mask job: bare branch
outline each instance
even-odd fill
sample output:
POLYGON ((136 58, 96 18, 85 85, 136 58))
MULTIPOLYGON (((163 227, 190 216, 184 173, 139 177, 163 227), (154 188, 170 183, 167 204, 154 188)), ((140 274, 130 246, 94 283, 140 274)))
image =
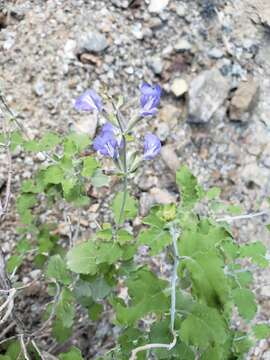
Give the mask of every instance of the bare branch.
POLYGON ((256 217, 260 217, 265 215, 269 215, 270 213, 270 211, 269 210, 265 210, 257 213, 246 214, 232 217, 228 216, 225 216, 222 218, 215 219, 216 222, 230 222, 238 220, 244 220, 251 219, 256 217))
POLYGON ((24 340, 24 336, 22 333, 20 336, 20 343, 23 354, 25 359, 27 360, 31 360, 27 351, 26 345, 24 340))

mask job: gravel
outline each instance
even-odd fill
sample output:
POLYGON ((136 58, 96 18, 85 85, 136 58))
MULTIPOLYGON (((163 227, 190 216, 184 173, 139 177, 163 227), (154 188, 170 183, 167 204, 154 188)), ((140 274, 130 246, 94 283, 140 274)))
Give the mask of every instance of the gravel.
MULTIPOLYGON (((163 91, 161 108, 157 117, 139 124, 135 134, 140 138, 147 129, 160 135, 163 141, 163 149, 159 160, 140 168, 134 180, 135 184, 147 184, 138 188, 136 195, 140 201, 141 214, 145 215, 159 194, 161 199, 175 199, 176 191, 173 173, 179 164, 187 164, 206 187, 216 185, 221 187, 223 200, 241 204, 246 213, 269 206, 266 200, 270 195, 269 159, 270 155, 270 59, 269 40, 266 35, 269 30, 268 0, 205 0, 191 1, 167 0, 135 1, 101 0, 56 0, 40 1, 20 0, 17 5, 0 1, 0 83, 4 83, 8 103, 20 114, 31 138, 52 129, 64 133, 72 126, 79 128, 91 137, 95 136, 98 124, 93 118, 75 112, 72 107, 72 100, 85 89, 92 87, 98 91, 107 86, 114 97, 123 94, 133 101, 138 95, 139 86, 143 80, 161 84, 163 91), (170 89, 177 79, 184 79, 188 86, 183 97, 170 89)), ((10 210, 1 226, 1 245, 7 254, 19 239, 14 229, 18 226, 14 199, 23 177, 29 177, 41 161, 36 158, 33 164, 25 162, 23 154, 19 153, 14 156, 13 192, 10 210)), ((269 249, 270 240, 262 219, 235 224, 234 231, 239 242, 261 239, 269 249)), ((93 192, 96 203, 92 204, 94 211, 84 211, 81 216, 82 228, 90 236, 96 223, 97 204, 102 203, 102 216, 109 218, 108 207, 110 189, 105 187, 100 191, 93 192)), ((263 319, 269 312, 269 287, 262 285, 270 281, 270 271, 267 269, 257 275, 256 286, 261 286, 263 292, 258 294, 261 307, 259 317, 263 319)), ((267 359, 269 344, 259 342, 246 360, 254 359, 254 350, 258 359, 267 359)), ((93 359, 100 349, 101 340, 87 338, 85 349, 93 359)), ((0 177, 5 179, 6 169, 5 158, 0 156, 0 177)), ((56 221, 64 223, 61 210, 56 221)))

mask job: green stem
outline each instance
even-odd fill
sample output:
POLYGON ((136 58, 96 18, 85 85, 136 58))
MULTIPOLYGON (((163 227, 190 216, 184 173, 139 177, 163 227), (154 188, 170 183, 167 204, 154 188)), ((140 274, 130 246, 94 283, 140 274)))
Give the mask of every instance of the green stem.
POLYGON ((124 134, 122 131, 123 149, 123 159, 124 175, 123 186, 124 184, 123 191, 123 195, 122 202, 121 206, 120 213, 117 225, 117 230, 118 230, 121 224, 122 218, 124 214, 127 197, 128 176, 127 165, 126 143, 126 141, 125 132, 124 134))

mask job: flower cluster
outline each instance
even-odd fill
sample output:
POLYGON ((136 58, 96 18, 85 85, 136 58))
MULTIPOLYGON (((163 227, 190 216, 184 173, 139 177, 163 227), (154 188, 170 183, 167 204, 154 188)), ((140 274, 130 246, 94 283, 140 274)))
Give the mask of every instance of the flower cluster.
MULTIPOLYGON (((100 132, 94 140, 93 145, 94 150, 103 156, 110 157, 115 160, 121 155, 121 151, 124 147, 123 137, 126 130, 121 129, 113 125, 109 122, 108 122, 102 127, 100 132)), ((140 108, 137 114, 141 117, 146 117, 155 115, 157 112, 157 108, 159 104, 161 95, 161 87, 158 85, 154 86, 144 83, 140 89, 141 94, 140 99, 140 108)), ((98 94, 93 90, 89 89, 78 98, 76 100, 74 105, 77 110, 100 113, 103 109, 102 101, 98 94)), ((144 149, 143 160, 152 160, 160 153, 161 145, 159 138, 155 134, 147 133, 144 138, 144 149)))

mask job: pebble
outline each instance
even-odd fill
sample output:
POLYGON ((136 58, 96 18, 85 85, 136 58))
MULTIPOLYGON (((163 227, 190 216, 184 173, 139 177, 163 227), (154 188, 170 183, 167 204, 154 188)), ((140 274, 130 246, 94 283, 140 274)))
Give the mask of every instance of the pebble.
POLYGON ((191 123, 207 123, 211 119, 214 114, 224 103, 228 95, 230 88, 229 80, 222 76, 218 69, 214 68, 213 69, 204 71, 191 81, 190 85, 189 94, 189 101, 188 108, 189 112, 188 121, 191 123))
POLYGON ((76 131, 80 133, 88 134, 89 136, 89 138, 93 138, 96 132, 96 130, 98 122, 97 116, 96 116, 93 114, 89 114, 85 115, 81 114, 79 120, 77 121, 73 121, 71 128, 75 131, 76 131))
POLYGON ((169 169, 174 173, 180 168, 180 161, 172 145, 166 145, 161 148, 161 157, 169 169))
POLYGON ((163 68, 164 64, 163 66, 162 58, 158 56, 156 56, 151 58, 147 61, 147 63, 148 67, 153 71, 155 75, 160 75, 162 72, 163 68))
POLYGON ((127 0, 111 0, 111 3, 116 6, 116 7, 125 9, 128 8, 129 4, 129 1, 127 0))
POLYGON ((45 93, 45 89, 44 82, 42 81, 37 81, 36 83, 35 81, 34 87, 34 91, 36 95, 40 97, 44 95, 45 93))
POLYGON ((85 52, 99 53, 103 51, 109 46, 108 42, 106 38, 102 33, 90 31, 81 35, 80 39, 78 41, 78 46, 80 50, 80 52, 85 52))
POLYGON ((169 2, 169 0, 151 0, 150 3, 149 7, 148 9, 150 13, 161 13, 167 6, 169 2))
POLYGON ((188 90, 188 86, 187 82, 183 79, 179 78, 176 78, 175 80, 174 78, 171 88, 172 93, 177 97, 179 97, 186 93, 188 90))
POLYGON ((164 205, 174 203, 176 202, 176 196, 171 194, 168 190, 155 187, 150 190, 150 194, 152 198, 154 203, 160 204, 164 205))
POLYGON ((159 116, 161 120, 169 123, 173 126, 174 125, 176 125, 180 116, 180 110, 176 107, 175 106, 170 104, 166 104, 161 108, 159 116))
POLYGON ((230 119, 234 121, 238 121, 245 122, 249 121, 251 113, 256 105, 258 98, 258 94, 259 88, 257 83, 252 79, 250 79, 246 82, 241 82, 233 97, 231 101, 230 108, 230 119))
POLYGON ((208 56, 211 58, 215 59, 219 59, 223 57, 224 56, 224 52, 221 50, 217 48, 213 48, 208 52, 208 56))
POLYGON ((178 4, 176 8, 176 12, 179 17, 185 17, 187 14, 187 5, 185 3, 181 3, 179 4, 178 4))
POLYGON ((168 123, 164 122, 160 122, 159 124, 158 122, 157 131, 157 135, 163 143, 169 136, 170 134, 170 126, 169 128, 168 123))
POLYGON ((190 51, 192 49, 192 45, 188 40, 184 39, 180 39, 174 46, 174 49, 178 52, 190 51))

